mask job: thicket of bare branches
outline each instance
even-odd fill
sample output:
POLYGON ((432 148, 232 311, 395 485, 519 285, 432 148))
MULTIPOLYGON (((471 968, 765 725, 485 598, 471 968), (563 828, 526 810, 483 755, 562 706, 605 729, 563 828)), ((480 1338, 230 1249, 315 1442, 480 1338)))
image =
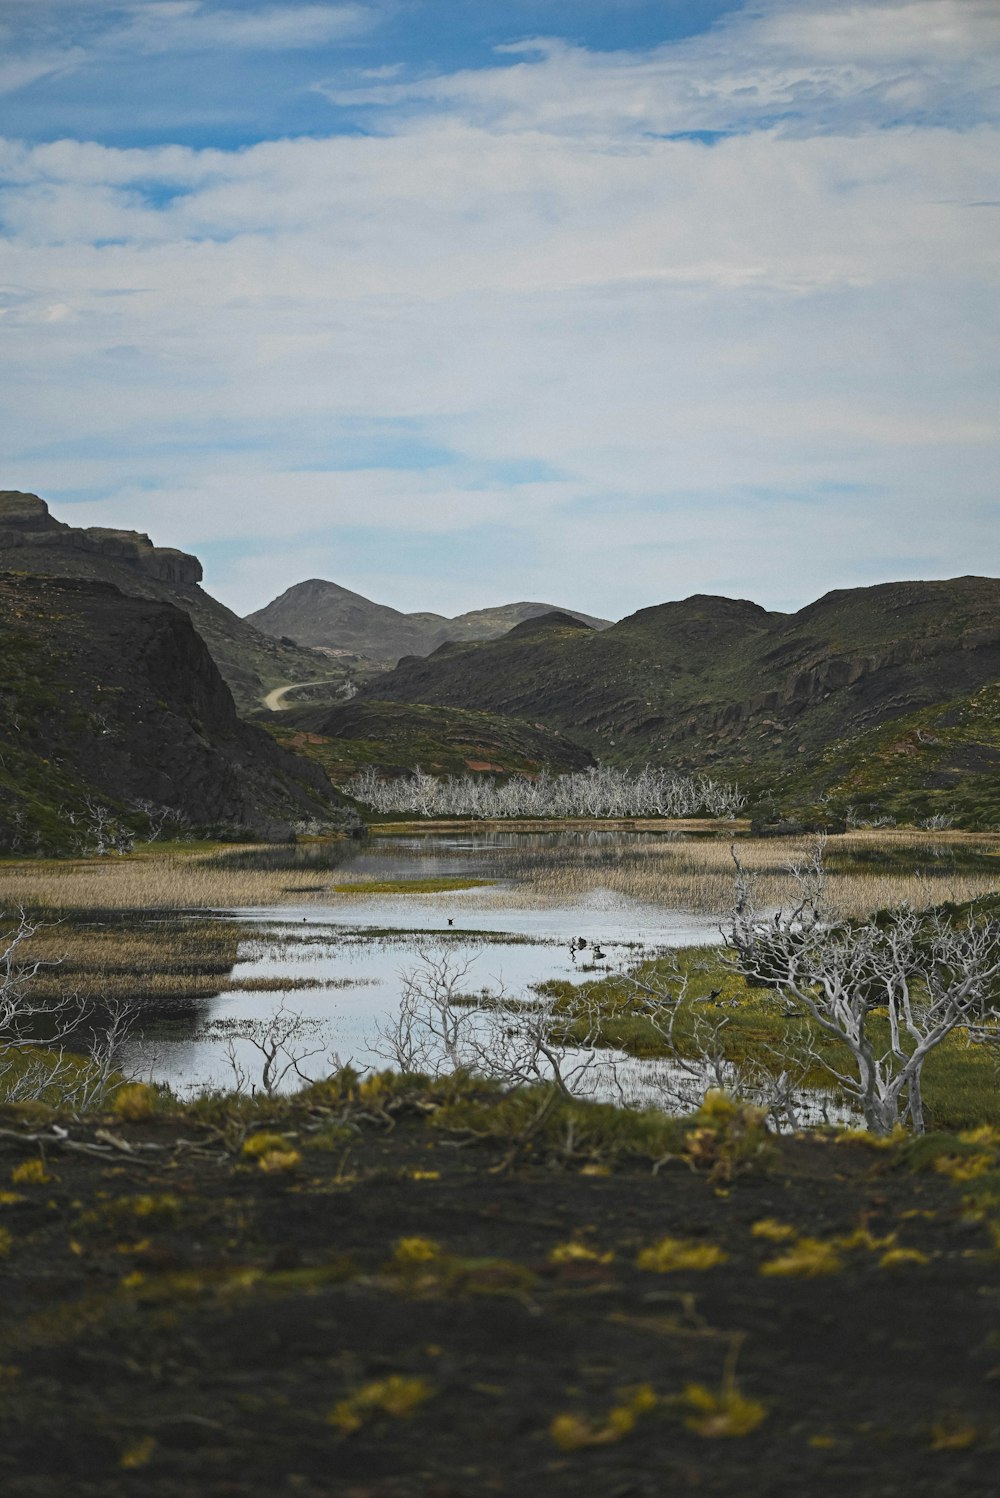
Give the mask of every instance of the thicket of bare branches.
POLYGON ((917 910, 904 906, 865 921, 834 923, 825 905, 822 842, 808 859, 791 870, 796 894, 790 909, 765 917, 758 911, 753 880, 736 857, 737 897, 726 939, 735 952, 737 969, 752 982, 771 988, 788 1018, 803 1014, 811 1023, 812 1038, 807 1044, 808 1060, 825 1071, 837 1087, 857 1107, 872 1133, 888 1134, 905 1118, 917 1133, 926 1127, 921 1082, 927 1057, 950 1035, 963 1028, 971 1042, 995 1038, 1000 1030, 1000 920, 954 922, 936 908, 917 910))
POLYGON ((558 1011, 555 999, 539 998, 526 1001, 508 995, 502 988, 471 994, 465 990, 479 952, 418 948, 418 964, 402 973, 402 993, 398 1011, 379 1026, 371 1048, 400 1071, 436 1076, 463 1070, 512 1086, 547 1082, 564 1094, 586 1095, 588 1074, 594 1069, 597 1022, 595 1011, 592 1032, 568 1042, 566 1015, 558 1011))
POLYGON ((585 817, 684 817, 702 815, 715 818, 737 817, 746 805, 746 797, 739 789, 704 776, 688 776, 648 766, 637 772, 602 766, 579 772, 556 775, 498 777, 486 774, 435 777, 418 768, 407 776, 383 777, 369 766, 343 785, 347 794, 382 814, 441 816, 459 816, 478 819, 585 817))
POLYGON ((43 968, 54 965, 30 956, 30 945, 40 926, 20 909, 5 932, 0 935, 0 1098, 9 1103, 45 1099, 80 1115, 103 1102, 115 1087, 122 1084, 121 1059, 134 1019, 134 1010, 116 1002, 104 1004, 100 1018, 78 997, 71 995, 56 1001, 37 1001, 34 996, 34 984, 43 968))
POLYGON ((319 1055, 328 1060, 327 1070, 339 1069, 338 1058, 328 1056, 325 1019, 305 1015, 289 1008, 283 1000, 270 1015, 262 1017, 224 1017, 210 1021, 201 1032, 205 1037, 221 1044, 233 1079, 233 1089, 238 1093, 274 1095, 295 1082, 308 1086, 318 1080, 303 1071, 304 1065, 319 1055))

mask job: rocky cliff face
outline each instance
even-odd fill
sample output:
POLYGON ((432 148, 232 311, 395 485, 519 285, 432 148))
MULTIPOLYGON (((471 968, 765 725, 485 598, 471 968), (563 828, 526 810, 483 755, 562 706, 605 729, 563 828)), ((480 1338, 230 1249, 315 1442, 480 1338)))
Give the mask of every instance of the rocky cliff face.
POLYGON ((74 528, 55 519, 50 513, 46 502, 36 495, 17 491, 0 491, 0 548, 42 548, 91 556, 101 556, 134 568, 152 578, 170 583, 199 584, 203 577, 203 568, 196 557, 174 549, 156 548, 146 534, 99 528, 74 528))
POLYGON ((75 579, 0 575, 0 651, 6 667, 0 692, 0 847, 18 844, 25 851, 67 843, 70 821, 94 798, 126 811, 142 801, 171 808, 198 828, 215 827, 267 837, 287 836, 294 830, 347 829, 356 822, 317 767, 278 748, 268 734, 242 721, 210 654, 185 613, 171 605, 125 595, 112 585, 75 579))
POLYGON ((298 681, 342 678, 344 669, 321 654, 272 639, 242 620, 200 588, 202 568, 198 558, 175 549, 156 547, 145 534, 99 528, 76 528, 56 520, 38 495, 13 491, 0 491, 0 569, 110 582, 125 593, 175 605, 187 613, 207 645, 242 711, 254 711, 271 688, 298 681))

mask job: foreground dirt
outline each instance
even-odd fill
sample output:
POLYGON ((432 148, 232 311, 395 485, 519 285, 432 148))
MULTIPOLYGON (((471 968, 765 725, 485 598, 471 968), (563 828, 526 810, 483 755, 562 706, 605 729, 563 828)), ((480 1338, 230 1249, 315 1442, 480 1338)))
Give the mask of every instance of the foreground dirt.
POLYGON ((992 1495, 1000 1483, 1000 1283, 991 1225, 971 1210, 963 1175, 982 1180, 995 1146, 955 1145, 957 1166, 941 1140, 924 1158, 816 1136, 769 1145, 714 1118, 695 1119, 654 1166, 641 1150, 607 1144, 617 1125, 580 1126, 580 1107, 512 1140, 470 1118, 431 1092, 379 1094, 377 1086, 351 1093, 317 1089, 295 1104, 77 1124, 7 1110, 0 1135, 0 1490, 9 1498, 300 1494, 312 1498, 470 1498, 480 1494, 631 1495, 992 1495), (639 1256, 669 1237, 659 1270, 639 1256), (802 1273, 766 1272, 795 1255, 802 1273))

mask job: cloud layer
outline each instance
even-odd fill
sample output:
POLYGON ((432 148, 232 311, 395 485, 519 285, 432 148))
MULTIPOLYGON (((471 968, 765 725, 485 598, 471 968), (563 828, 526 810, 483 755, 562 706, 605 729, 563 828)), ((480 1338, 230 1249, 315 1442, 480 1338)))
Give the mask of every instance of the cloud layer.
MULTIPOLYGON (((1000 15, 983 0, 912 0, 912 4, 771 4, 736 13, 701 35, 643 50, 601 52, 555 40, 514 41, 481 67, 419 76, 387 55, 384 79, 358 67, 313 82, 352 123, 351 133, 261 141, 239 149, 103 145, 79 139, 0 145, 0 320, 6 360, 5 485, 43 491, 79 523, 137 525, 167 543, 207 549, 211 581, 233 605, 250 610, 310 571, 408 607, 452 611, 513 596, 546 597, 613 615, 695 590, 736 593, 785 607, 847 582, 997 569, 995 320, 1000 15)), ((118 8, 116 37, 134 27, 133 49, 296 47, 368 26, 372 13, 354 5, 227 9, 163 1, 118 8)))

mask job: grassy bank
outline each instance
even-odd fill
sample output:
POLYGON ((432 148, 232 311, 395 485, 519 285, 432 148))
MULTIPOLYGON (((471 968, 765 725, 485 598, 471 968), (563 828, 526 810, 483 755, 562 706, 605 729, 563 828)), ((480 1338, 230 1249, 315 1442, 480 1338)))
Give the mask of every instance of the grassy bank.
MULTIPOLYGON (((151 847, 132 855, 84 859, 3 861, 0 865, 0 907, 9 909, 19 904, 53 912, 76 909, 179 911, 325 903, 352 897, 355 892, 430 893, 477 884, 477 879, 383 881, 353 873, 349 864, 336 865, 338 843, 333 842, 328 865, 272 867, 275 849, 237 849, 224 845, 151 847)), ((545 904, 572 901, 600 888, 644 903, 722 916, 731 902, 733 875, 730 835, 706 838, 684 836, 702 829, 691 824, 659 824, 659 830, 678 835, 616 844, 587 836, 592 832, 643 831, 644 825, 560 823, 502 827, 505 832, 577 831, 581 836, 563 845, 526 850, 513 840, 490 851, 497 876, 516 888, 483 896, 484 906, 509 902, 545 904)), ((915 905, 972 899, 1000 888, 1000 834, 864 830, 827 840, 828 899, 836 915, 859 915, 906 900, 915 905)), ((761 905, 779 904, 788 895, 788 864, 802 858, 812 845, 809 838, 756 838, 742 835, 737 841, 743 865, 758 874, 761 905)), ((410 832, 410 824, 397 824, 385 832, 410 832)), ((442 827, 421 823, 422 832, 442 831, 442 827)), ((408 857, 420 858, 420 845, 408 849, 408 857)), ((428 843, 425 856, 434 856, 434 844, 428 843)))
MULTIPOLYGON (((568 1021, 566 1039, 601 1044, 635 1057, 651 1059, 676 1055, 691 1061, 713 1049, 741 1071, 762 1069, 775 1076, 789 1070, 798 1088, 820 1089, 844 1099, 826 1066, 852 1073, 854 1069, 847 1047, 827 1037, 804 1013, 789 1020, 779 996, 770 990, 751 987, 728 967, 720 948, 683 948, 669 959, 642 964, 633 975, 655 992, 683 994, 669 1038, 646 1014, 644 996, 628 975, 612 974, 578 985, 553 981, 540 986, 540 993, 555 996, 568 1021)), ((956 1030, 930 1054, 922 1077, 929 1127, 957 1130, 988 1126, 1000 1128, 1000 1078, 995 1047, 970 1044, 966 1030, 956 1030)), ((882 1038, 888 1048, 888 1025, 882 1038)))

